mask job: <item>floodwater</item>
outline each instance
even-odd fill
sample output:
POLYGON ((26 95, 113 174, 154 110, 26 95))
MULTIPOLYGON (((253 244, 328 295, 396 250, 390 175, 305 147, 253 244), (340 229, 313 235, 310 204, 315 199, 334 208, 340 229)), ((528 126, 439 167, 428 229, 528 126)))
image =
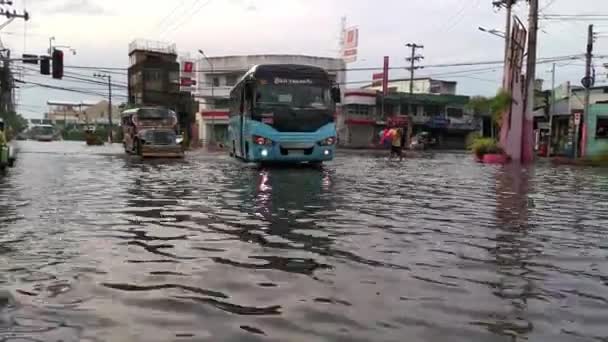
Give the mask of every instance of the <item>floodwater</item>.
POLYGON ((89 148, 78 143, 49 143, 19 142, 21 151, 17 167, 0 177, 0 341, 452 341, 608 341, 608 169, 537 166, 529 170, 478 165, 465 154, 427 154, 400 162, 387 160, 383 155, 345 152, 322 169, 290 168, 262 169, 236 162, 225 156, 193 153, 183 161, 142 161, 122 155, 120 146, 89 148))

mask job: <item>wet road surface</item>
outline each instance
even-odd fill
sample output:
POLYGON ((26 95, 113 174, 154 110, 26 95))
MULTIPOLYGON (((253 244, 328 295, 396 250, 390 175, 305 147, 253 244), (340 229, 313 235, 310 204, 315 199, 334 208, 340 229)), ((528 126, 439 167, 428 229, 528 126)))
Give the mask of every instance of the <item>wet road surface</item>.
POLYGON ((382 155, 357 152, 344 153, 321 169, 292 168, 262 169, 236 162, 225 156, 193 153, 184 161, 142 161, 124 156, 119 146, 89 148, 79 143, 48 143, 21 142, 19 164, 0 179, 0 341, 486 341, 608 341, 608 169, 537 166, 529 171, 478 165, 464 154, 428 154, 401 162, 387 160, 382 155))

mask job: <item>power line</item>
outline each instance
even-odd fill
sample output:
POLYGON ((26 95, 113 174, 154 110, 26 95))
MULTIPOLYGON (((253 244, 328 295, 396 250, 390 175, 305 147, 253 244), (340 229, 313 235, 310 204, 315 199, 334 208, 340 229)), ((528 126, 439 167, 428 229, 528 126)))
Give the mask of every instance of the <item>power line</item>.
POLYGON ((189 15, 185 17, 185 19, 180 22, 163 33, 165 34, 176 31, 189 21, 205 7, 210 4, 213 0, 208 0, 200 5, 197 9, 193 9, 196 5, 196 4, 200 3, 200 0, 196 0, 196 1, 192 6, 192 10, 189 15))

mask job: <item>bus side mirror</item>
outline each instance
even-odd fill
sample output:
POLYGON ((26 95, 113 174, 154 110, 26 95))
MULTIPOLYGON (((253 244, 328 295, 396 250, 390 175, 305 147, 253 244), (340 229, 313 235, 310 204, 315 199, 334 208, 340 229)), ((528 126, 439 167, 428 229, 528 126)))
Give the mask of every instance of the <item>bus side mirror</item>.
POLYGON ((331 94, 333 102, 336 103, 341 103, 341 91, 339 87, 333 87, 331 90, 331 94))

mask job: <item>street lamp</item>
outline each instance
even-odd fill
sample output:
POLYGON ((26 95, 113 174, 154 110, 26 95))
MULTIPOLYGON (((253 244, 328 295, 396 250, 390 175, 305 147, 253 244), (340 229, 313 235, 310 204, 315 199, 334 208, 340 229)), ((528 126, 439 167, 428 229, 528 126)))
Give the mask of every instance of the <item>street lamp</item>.
POLYGON ((51 56, 55 48, 64 48, 70 50, 70 52, 74 55, 78 54, 77 53, 77 51, 70 46, 64 45, 53 45, 53 42, 56 41, 56 36, 55 38, 54 36, 49 38, 49 47, 48 52, 51 56))
POLYGON ((109 91, 108 95, 109 99, 108 104, 108 122, 109 124, 108 137, 110 144, 113 143, 113 134, 112 129, 113 131, 112 114, 112 92, 111 75, 107 74, 99 74, 95 73, 93 76, 97 78, 106 79, 108 80, 108 91, 109 91))
POLYGON ((498 30, 492 29, 489 30, 483 27, 478 27, 479 30, 483 32, 484 32, 497 36, 501 38, 506 39, 506 34, 503 32, 498 30))
MULTIPOLYGON (((215 104, 214 89, 215 88, 213 74, 214 76, 214 66, 210 59, 207 56, 202 49, 199 49, 198 51, 208 63, 211 69, 211 98, 213 102, 213 109, 215 108, 215 104)), ((215 143, 215 116, 213 113, 212 118, 212 124, 211 137, 210 141, 211 143, 215 143)), ((205 76, 206 80, 207 76, 205 76)))

